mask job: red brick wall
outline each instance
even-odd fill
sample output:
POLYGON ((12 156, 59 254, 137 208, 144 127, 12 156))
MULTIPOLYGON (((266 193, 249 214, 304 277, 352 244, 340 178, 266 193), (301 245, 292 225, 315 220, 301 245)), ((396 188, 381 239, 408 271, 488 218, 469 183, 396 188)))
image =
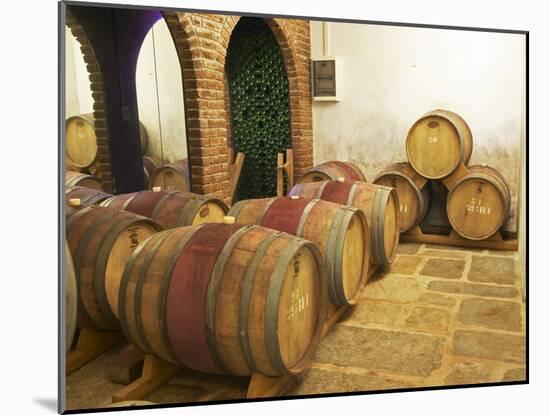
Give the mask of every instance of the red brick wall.
MULTIPOLYGON (((230 16, 206 14, 174 13, 165 13, 165 18, 174 39, 182 69, 189 150, 189 157, 192 168, 192 188, 194 192, 213 194, 229 203, 229 176, 228 172, 229 154, 228 148, 229 132, 229 113, 226 108, 224 84, 224 65, 231 34, 239 19, 239 16, 230 16)), ((279 44, 286 67, 289 83, 292 146, 294 150, 295 173, 298 178, 313 162, 313 146, 310 71, 310 53, 309 22, 302 20, 276 19, 266 19, 266 23, 272 30, 279 44)))
MULTIPOLYGON (((224 66, 231 33, 239 20, 238 16, 180 13, 169 12, 163 15, 171 32, 179 58, 182 71, 189 157, 192 170, 192 191, 201 194, 211 194, 229 203, 229 161, 230 129, 226 90, 224 84, 225 79, 224 66)), ((310 75, 310 51, 309 22, 302 20, 278 19, 265 19, 279 44, 286 67, 289 83, 292 145, 294 152, 295 174, 297 179, 313 162, 313 143, 310 75)), ((81 44, 87 65, 93 93, 95 125, 98 145, 99 176, 108 192, 113 190, 113 182, 107 136, 102 76, 93 50, 84 32, 73 17, 68 15, 67 24, 81 44)))

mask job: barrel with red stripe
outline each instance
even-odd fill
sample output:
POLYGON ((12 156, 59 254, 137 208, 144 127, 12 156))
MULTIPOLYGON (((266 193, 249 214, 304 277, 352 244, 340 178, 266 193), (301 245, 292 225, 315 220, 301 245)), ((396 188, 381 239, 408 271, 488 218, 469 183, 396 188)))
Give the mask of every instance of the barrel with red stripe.
POLYGON ((207 196, 195 194, 187 192, 171 191, 142 191, 140 192, 117 195, 103 201, 101 205, 132 212, 153 219, 165 229, 181 226, 196 225, 202 223, 221 222, 228 209, 224 202, 218 199, 207 196))
POLYGON ((316 182, 330 180, 336 180, 341 177, 350 181, 366 181, 366 179, 360 168, 351 162, 333 161, 329 161, 313 167, 305 172, 300 180, 300 183, 316 182))
POLYGON ((96 206, 89 206, 80 210, 67 219, 66 228, 66 238, 73 259, 78 291, 78 327, 89 327, 99 331, 112 331, 120 328, 117 317, 118 309, 119 285, 124 269, 131 254, 139 243, 160 230, 159 226, 149 219, 132 213, 96 206))
POLYGON ((329 299, 336 306, 340 306, 355 303, 366 281, 369 256, 368 225, 364 214, 361 210, 317 199, 296 197, 289 197, 247 200, 236 203, 227 214, 236 218, 237 223, 262 225, 279 231, 283 231, 306 239, 311 241, 319 247, 324 257, 327 268, 327 283, 329 299))
POLYGON ((98 204, 112 196, 111 194, 99 190, 86 187, 74 186, 70 186, 65 188, 65 212, 66 218, 68 218, 77 211, 86 207, 98 204))
POLYGON ((373 264, 386 265, 392 263, 395 257, 399 240, 399 201, 397 193, 393 188, 356 181, 347 181, 341 178, 339 180, 333 181, 302 183, 296 185, 290 190, 289 195, 300 196, 308 198, 316 198, 355 207, 362 210, 366 217, 370 231, 370 257, 373 264))
POLYGON ((126 336, 139 348, 166 361, 204 372, 247 376, 257 372, 270 376, 299 373, 306 368, 319 342, 326 314, 326 303, 322 261, 318 248, 308 241, 262 227, 233 224, 203 224, 195 227, 180 227, 164 231, 150 237, 137 248, 126 266, 120 287, 119 318, 126 336))

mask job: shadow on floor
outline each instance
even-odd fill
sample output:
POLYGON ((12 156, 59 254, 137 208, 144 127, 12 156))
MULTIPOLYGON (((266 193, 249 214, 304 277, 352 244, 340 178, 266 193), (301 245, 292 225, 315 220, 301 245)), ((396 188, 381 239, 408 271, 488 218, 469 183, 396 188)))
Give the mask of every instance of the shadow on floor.
POLYGON ((58 404, 57 399, 53 398, 35 398, 34 401, 35 402, 41 406, 55 413, 57 413, 58 408, 58 404))

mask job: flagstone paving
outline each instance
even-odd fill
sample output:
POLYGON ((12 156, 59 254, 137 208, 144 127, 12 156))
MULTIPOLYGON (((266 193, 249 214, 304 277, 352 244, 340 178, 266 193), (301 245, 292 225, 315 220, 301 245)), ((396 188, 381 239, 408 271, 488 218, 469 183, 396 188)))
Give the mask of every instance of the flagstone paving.
MULTIPOLYGON (((522 381, 526 379, 525 305, 521 297, 521 283, 515 267, 517 257, 516 253, 418 244, 399 244, 396 260, 392 266, 380 272, 368 282, 360 300, 333 328, 320 344, 310 369, 301 376, 300 383, 290 394, 299 395, 380 390, 451 385, 522 381)), ((181 373, 143 399, 155 402, 189 402, 206 399, 241 399, 246 397, 247 378, 204 376, 200 382, 193 382, 181 373)), ((123 387, 109 382, 106 368, 116 360, 117 348, 105 353, 67 378, 67 403, 69 409, 101 407, 109 404, 111 395, 123 387)))

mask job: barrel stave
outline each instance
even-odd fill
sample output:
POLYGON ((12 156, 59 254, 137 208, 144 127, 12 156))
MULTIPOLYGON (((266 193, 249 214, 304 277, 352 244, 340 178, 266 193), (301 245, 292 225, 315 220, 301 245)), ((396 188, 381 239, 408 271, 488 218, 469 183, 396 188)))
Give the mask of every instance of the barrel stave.
POLYGON ((118 320, 113 310, 116 305, 116 300, 112 300, 118 295, 119 282, 127 260, 133 248, 137 246, 141 240, 160 229, 156 224, 148 219, 126 212, 94 206, 85 208, 74 214, 67 222, 67 240, 73 256, 78 285, 79 303, 79 315, 84 325, 99 330, 110 331, 118 328, 118 320))
POLYGON ((472 166, 467 174, 456 182, 450 190, 447 199, 447 209, 449 221, 454 230, 464 238, 475 240, 482 240, 490 237, 503 227, 509 217, 511 200, 508 186, 502 175, 496 170, 488 166, 472 166))
POLYGON ((189 172, 189 166, 187 158, 163 166, 157 169, 151 177, 151 188, 156 187, 160 187, 166 190, 178 190, 188 192, 191 188, 189 172))
POLYGON ((360 181, 366 181, 365 177, 361 170, 354 164, 350 162, 345 162, 333 160, 315 166, 305 172, 299 182, 301 183, 317 182, 331 180, 336 180, 341 177, 353 181, 359 180, 360 181))
POLYGON ((200 371, 238 375, 248 375, 257 372, 273 376, 301 372, 309 361, 320 339, 326 307, 320 255, 318 249, 309 242, 294 238, 286 234, 255 226, 208 224, 194 227, 174 228, 152 236, 135 250, 127 265, 122 279, 119 308, 122 328, 132 341, 145 350, 166 360, 200 371), (309 308, 311 320, 300 330, 293 326, 285 327, 287 319, 286 310, 281 315, 281 306, 291 305, 295 298, 290 295, 291 300, 281 297, 293 291, 292 281, 298 279, 292 272, 297 269, 307 273, 311 290, 309 308), (309 338, 297 343, 299 350, 289 351, 289 339, 280 337, 286 334, 298 333, 309 338), (242 348, 244 339, 249 347, 246 358, 242 348), (299 258, 309 255, 311 263, 307 265, 299 258), (273 281, 278 281, 281 289, 273 288, 273 281), (273 354, 273 350, 280 351, 279 355, 273 354), (283 363, 279 367, 273 362, 283 363))
POLYGON ((366 282, 369 253, 368 242, 368 225, 363 213, 356 209, 316 199, 296 198, 268 198, 242 201, 232 207, 228 214, 236 217, 237 223, 248 224, 257 224, 293 234, 306 239, 318 246, 323 254, 328 269, 327 282, 329 296, 332 303, 338 306, 346 304, 352 304, 357 300, 357 296, 347 297, 342 287, 344 283, 344 269, 348 270, 347 278, 358 280, 358 287, 362 287, 366 282), (344 250, 344 240, 352 219, 354 215, 359 215, 359 222, 362 230, 360 239, 355 241, 361 248, 362 256, 351 258, 344 250))
POLYGON ((473 146, 472 135, 467 123, 457 114, 450 111, 438 109, 425 114, 413 124, 408 133, 406 141, 406 153, 412 168, 422 176, 429 179, 442 179, 453 173, 461 163, 467 164, 470 158, 473 146))
POLYGON ((375 178, 374 183, 380 185, 395 188, 397 193, 399 202, 399 228, 401 233, 406 232, 422 222, 427 214, 430 202, 430 193, 425 185, 425 179, 419 176, 412 168, 409 163, 397 163, 389 166, 385 169, 375 178))

